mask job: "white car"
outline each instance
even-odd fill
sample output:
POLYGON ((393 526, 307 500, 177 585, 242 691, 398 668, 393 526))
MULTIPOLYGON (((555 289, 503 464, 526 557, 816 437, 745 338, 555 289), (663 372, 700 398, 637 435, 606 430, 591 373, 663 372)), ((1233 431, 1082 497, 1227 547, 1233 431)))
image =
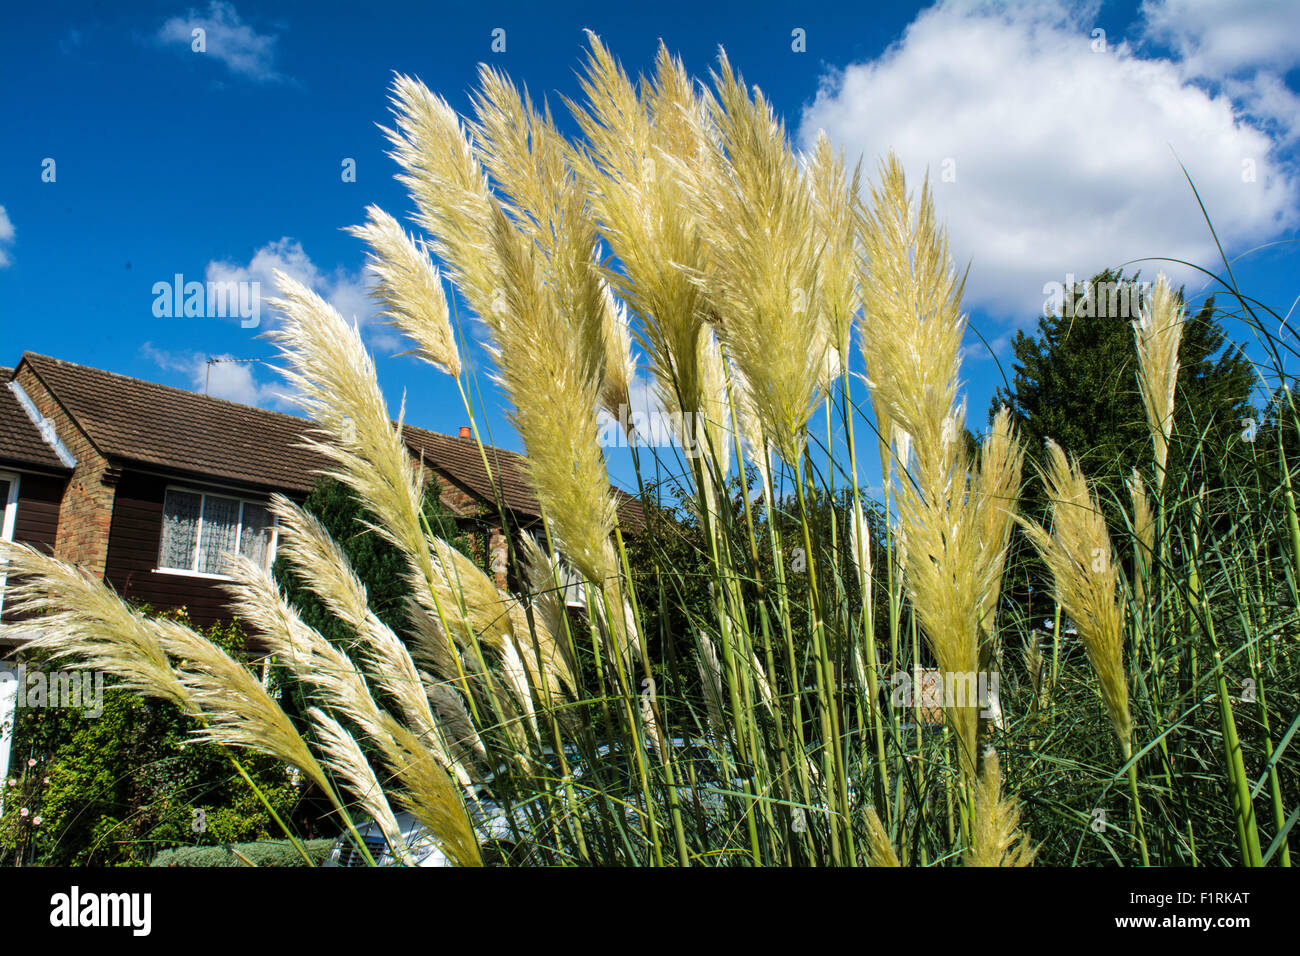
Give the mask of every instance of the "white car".
MULTIPOLYGON (((409 811, 394 814, 410 853, 410 864, 423 867, 444 867, 453 865, 443 852, 431 833, 409 811)), ((356 828, 363 842, 378 866, 401 866, 401 861, 394 856, 378 824, 371 820, 356 828)), ((329 867, 344 867, 367 866, 368 862, 350 834, 346 833, 339 838, 323 865, 329 867)))
MULTIPOLYGON (((483 786, 467 807, 487 863, 501 863, 509 859, 518 841, 534 830, 535 822, 525 805, 514 806, 508 813, 492 795, 489 786, 483 786)), ((673 738, 671 745, 693 761, 697 774, 694 788, 682 781, 678 786, 678 797, 684 805, 695 804, 707 813, 724 812, 727 792, 740 793, 745 783, 737 778, 725 786, 710 755, 717 751, 708 741, 689 741, 683 738, 673 738)), ((408 865, 426 867, 453 866, 433 835, 408 811, 394 814, 410 853, 408 865)), ((631 763, 620 746, 603 744, 595 749, 603 771, 626 784, 630 796, 638 791, 631 763)), ((368 820, 356 830, 378 866, 397 866, 403 863, 393 853, 378 824, 368 820)), ((345 832, 339 838, 324 865, 344 867, 367 866, 368 862, 351 835, 345 832)), ((580 791, 595 796, 602 792, 600 787, 583 787, 583 781, 594 775, 577 750, 565 750, 570 772, 580 791)), ((623 804, 630 823, 639 816, 638 800, 634 796, 623 804)))

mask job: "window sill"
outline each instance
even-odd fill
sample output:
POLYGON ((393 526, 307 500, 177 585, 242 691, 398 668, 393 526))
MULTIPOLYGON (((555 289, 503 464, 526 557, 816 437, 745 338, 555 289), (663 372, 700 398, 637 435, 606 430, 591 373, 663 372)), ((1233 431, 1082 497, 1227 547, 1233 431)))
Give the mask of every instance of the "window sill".
POLYGON ((228 575, 193 571, 180 569, 160 568, 156 568, 150 573, 165 575, 204 579, 218 581, 232 581, 235 579, 228 575))

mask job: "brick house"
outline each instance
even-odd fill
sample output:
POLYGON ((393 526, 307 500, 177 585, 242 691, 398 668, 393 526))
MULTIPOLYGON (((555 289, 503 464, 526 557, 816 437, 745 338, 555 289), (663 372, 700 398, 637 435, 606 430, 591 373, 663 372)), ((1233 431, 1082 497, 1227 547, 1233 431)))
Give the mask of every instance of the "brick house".
MULTIPOLYGON (((264 505, 274 491, 302 501, 327 460, 301 445, 314 431, 307 420, 26 352, 14 370, 0 370, 0 494, 5 505, 3 537, 37 546, 103 577, 121 596, 161 608, 184 606, 197 624, 229 618, 220 570, 220 553, 234 550, 270 565, 277 543, 274 522, 264 505)), ((527 530, 540 524, 538 503, 524 475, 522 455, 490 447, 485 449, 501 494, 500 506, 477 444, 464 428, 458 438, 406 425, 403 433, 413 458, 440 484, 442 502, 456 517, 461 530, 487 543, 488 564, 500 587, 513 580, 504 528, 527 530)), ((643 515, 636 500, 620 492, 620 516, 630 531, 639 529, 643 515)))
MULTIPOLYGON (((265 506, 273 491, 303 501, 327 460, 302 445, 314 429, 305 419, 217 399, 27 352, 15 368, 0 370, 0 538, 33 545, 99 575, 123 597, 159 608, 184 606, 197 624, 230 618, 220 568, 221 552, 235 551, 271 565, 276 547, 276 526, 265 506)), ((404 438, 414 460, 439 482, 442 503, 454 514, 461 531, 487 545, 488 564, 500 587, 512 582, 505 528, 526 531, 540 525, 539 506, 526 479, 521 455, 490 447, 485 449, 496 482, 490 479, 479 447, 464 427, 458 438, 404 425, 404 438)), ((16 681, 0 679, 0 789, 8 769, 10 738, 6 728, 15 712, 16 681)), ((618 491, 623 525, 634 532, 644 524, 639 503, 618 491)), ((0 645, 0 677, 12 678, 13 668, 4 662, 22 643, 18 637, 0 645)), ((4 604, 5 580, 0 566, 0 621, 14 621, 4 604)))

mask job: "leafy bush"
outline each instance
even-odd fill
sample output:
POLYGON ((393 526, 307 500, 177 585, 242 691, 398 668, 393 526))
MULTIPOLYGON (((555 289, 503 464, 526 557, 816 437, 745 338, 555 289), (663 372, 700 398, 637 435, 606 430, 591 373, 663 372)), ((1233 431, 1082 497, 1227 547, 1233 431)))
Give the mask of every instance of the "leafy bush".
MULTIPOLYGON (((263 867, 289 867, 306 865, 296 847, 288 840, 265 840, 254 842, 229 844, 217 847, 201 846, 180 847, 159 853, 148 865, 155 867, 181 866, 186 867, 232 867, 252 865, 263 867)), ((335 841, 327 839, 302 841, 301 845, 313 863, 319 865, 326 859, 335 841)))
MULTIPOLYGON (((334 478, 323 476, 317 479, 302 506, 304 510, 318 519, 347 556, 353 570, 367 590, 372 610, 383 623, 400 632, 406 625, 405 600, 411 592, 404 576, 404 560, 397 547, 367 527, 372 519, 356 493, 334 478)), ((315 593, 310 590, 284 557, 280 555, 274 563, 273 574, 289 600, 308 624, 336 643, 353 640, 355 636, 336 616, 331 614, 315 593)), ((472 554, 470 538, 460 532, 454 515, 440 503, 440 484, 434 478, 424 486, 422 515, 437 535, 450 541, 464 553, 472 554)))
MULTIPOLYGON (((102 714, 93 718, 76 709, 19 709, 16 720, 13 764, 24 769, 21 800, 8 799, 0 826, 0 854, 40 865, 143 865, 162 847, 180 844, 211 845, 277 836, 280 830, 261 801, 237 771, 226 748, 194 741, 195 720, 182 714, 174 704, 114 688, 112 677, 105 681, 102 714), (39 828, 29 822, 39 817, 39 828)), ((237 758, 276 812, 290 820, 302 797, 285 764, 261 754, 243 752, 237 758)), ((235 623, 202 629, 208 640, 242 657, 243 631, 235 623)), ((183 624, 188 620, 182 610, 165 615, 183 624)), ((28 669, 43 667, 40 658, 27 658, 28 669)), ((305 830, 312 821, 300 817, 294 824, 305 830)), ((56 662, 49 669, 67 666, 56 662)))

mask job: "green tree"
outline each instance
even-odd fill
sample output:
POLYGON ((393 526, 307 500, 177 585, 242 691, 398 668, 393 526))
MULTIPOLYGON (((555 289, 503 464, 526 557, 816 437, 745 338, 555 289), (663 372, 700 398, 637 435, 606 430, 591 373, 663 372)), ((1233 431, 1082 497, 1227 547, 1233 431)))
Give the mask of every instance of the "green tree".
MULTIPOLYGON (((1077 455, 1086 474, 1100 485, 1102 501, 1128 500, 1123 483, 1135 466, 1150 479, 1152 454, 1145 413, 1136 382, 1136 357, 1132 325, 1138 280, 1108 269, 1074 290, 1075 307, 1039 319, 1035 335, 1017 332, 1012 344, 1015 363, 1011 387, 997 389, 989 411, 990 422, 1004 403, 1011 409, 1031 460, 1039 461, 1045 440, 1052 439, 1071 455, 1077 455)), ((1203 480, 1211 494, 1227 485, 1225 450, 1239 437, 1242 419, 1256 416, 1250 401, 1255 375, 1240 346, 1227 340, 1211 298, 1198 310, 1190 311, 1182 339, 1167 490, 1191 495, 1203 480)), ((1026 505, 1030 513, 1041 513, 1041 490, 1031 468, 1027 476, 1026 505)))
MULTIPOLYGON (((369 528, 372 519, 350 488, 333 478, 323 476, 318 478, 302 507, 318 519, 343 550, 368 593, 371 608, 382 621, 400 635, 406 626, 404 602, 410 590, 406 582, 407 565, 399 550, 369 528)), ((345 627, 303 583, 284 558, 278 558, 273 567, 274 577, 306 623, 335 643, 353 639, 345 627)), ((458 527, 456 517, 440 502, 440 487, 435 479, 426 484, 423 511, 432 532, 483 564, 482 548, 473 547, 474 542, 458 527)))
MULTIPOLYGON (((1136 378, 1137 364, 1133 327, 1139 288, 1138 279, 1107 269, 1068 292, 1060 313, 1039 318, 1035 334, 1017 333, 1012 343, 1015 364, 1010 387, 997 389, 988 412, 990 422, 1004 404, 1009 407, 1026 448, 1027 465, 1020 509, 1029 517, 1046 522, 1047 500, 1033 463, 1041 463, 1046 439, 1053 440, 1081 462, 1116 533, 1123 531, 1132 507, 1125 483, 1135 467, 1143 477, 1149 493, 1154 494, 1153 453, 1147 421, 1136 378)), ((1252 466, 1241 445, 1242 420, 1257 416, 1250 402, 1255 375, 1240 346, 1228 340, 1211 297, 1197 310, 1189 312, 1179 351, 1180 361, 1165 492, 1167 502, 1195 496, 1203 483, 1206 489, 1206 514, 1213 522, 1241 507, 1237 491, 1252 466)), ((1036 626, 1053 615, 1048 574, 1030 548, 1023 547, 1003 588, 1003 600, 1036 626)))

